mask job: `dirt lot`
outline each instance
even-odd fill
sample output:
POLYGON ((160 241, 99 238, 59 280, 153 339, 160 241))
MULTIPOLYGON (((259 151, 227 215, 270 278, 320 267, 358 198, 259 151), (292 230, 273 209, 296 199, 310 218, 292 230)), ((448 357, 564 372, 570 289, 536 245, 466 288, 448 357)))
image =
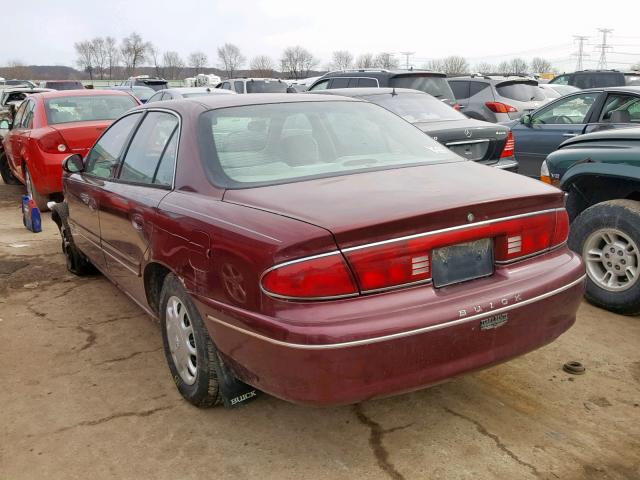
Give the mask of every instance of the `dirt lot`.
POLYGON ((552 345, 509 363, 423 391, 348 407, 315 409, 292 405, 265 395, 250 404, 234 410, 217 409, 199 410, 182 401, 173 385, 161 349, 160 330, 134 303, 101 276, 81 280, 66 272, 55 225, 45 215, 43 232, 35 235, 23 229, 18 206, 20 189, 0 185, 0 480, 37 479, 197 479, 208 478, 341 479, 640 479, 640 318, 625 318, 582 304, 576 325, 552 345), (584 376, 572 376, 561 371, 563 362, 579 359, 588 369, 584 376))

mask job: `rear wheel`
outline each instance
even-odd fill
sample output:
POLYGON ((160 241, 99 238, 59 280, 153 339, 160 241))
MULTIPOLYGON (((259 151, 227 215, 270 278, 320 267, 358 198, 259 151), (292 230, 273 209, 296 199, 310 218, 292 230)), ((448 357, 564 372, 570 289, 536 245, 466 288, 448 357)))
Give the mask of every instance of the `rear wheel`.
POLYGON ((634 315, 640 313, 640 218, 640 203, 632 200, 612 200, 595 205, 583 211, 572 224, 568 243, 571 249, 582 255, 588 276, 586 291, 586 298, 593 303, 604 308, 621 314, 634 315))
POLYGON ((68 207, 66 203, 57 203, 52 210, 52 219, 58 226, 62 240, 62 251, 65 256, 67 269, 72 273, 79 276, 84 276, 96 273, 96 269, 91 263, 78 249, 75 244, 67 222, 68 214, 68 207))
POLYGON ((17 185, 21 183, 18 180, 13 174, 9 166, 8 159, 5 152, 3 150, 0 154, 0 175, 2 178, 4 183, 8 185, 17 185))
POLYGON ((164 351, 167 362, 175 383, 182 396, 189 402, 198 407, 208 407, 220 404, 222 400, 219 383, 216 372, 220 362, 217 351, 203 323, 198 311, 181 283, 175 275, 169 273, 165 278, 161 293, 159 309, 164 351))
POLYGON ((47 204, 49 199, 47 195, 40 194, 33 183, 31 175, 27 167, 25 165, 25 184, 27 191, 28 195, 33 199, 37 206, 40 211, 48 211, 48 207, 47 204))

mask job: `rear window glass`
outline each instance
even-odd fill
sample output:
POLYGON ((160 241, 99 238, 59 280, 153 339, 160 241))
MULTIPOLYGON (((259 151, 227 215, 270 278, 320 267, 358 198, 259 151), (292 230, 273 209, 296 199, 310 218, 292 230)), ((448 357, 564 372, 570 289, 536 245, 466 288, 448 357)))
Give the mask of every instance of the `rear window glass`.
POLYGON ((45 111, 47 118, 49 124, 56 124, 85 121, 108 120, 112 120, 120 116, 128 110, 138 105, 132 96, 125 95, 97 95, 95 96, 76 96, 52 98, 44 100, 45 111))
POLYGON ((544 100, 546 97, 540 88, 538 88, 537 83, 531 82, 532 83, 520 82, 504 82, 496 85, 496 90, 500 96, 514 100, 524 102, 544 100))
POLYGON ((258 80, 254 80, 252 81, 246 81, 246 87, 247 93, 286 93, 287 89, 287 83, 278 81, 258 80))
POLYGON ((455 100, 454 94, 445 77, 433 76, 411 75, 393 77, 390 81, 390 87, 405 88, 419 90, 430 94, 438 99, 455 100))
POLYGON ((234 107, 209 111, 200 116, 199 137, 202 153, 215 182, 228 188, 285 183, 303 179, 343 175, 360 171, 394 168, 438 162, 460 160, 444 147, 402 119, 378 106, 363 102, 328 101, 324 102, 298 102, 234 107))
POLYGON ((367 96, 361 97, 368 101, 381 106, 400 116, 411 123, 430 122, 446 120, 459 120, 467 117, 443 102, 428 95, 415 93, 415 94, 401 93, 394 95, 388 94, 367 96))
POLYGON ((625 75, 625 81, 626 85, 636 86, 640 86, 640 74, 631 74, 629 75, 625 75))
POLYGON ((135 83, 135 85, 139 85, 148 87, 154 90, 154 91, 158 91, 167 88, 168 82, 161 80, 145 80, 137 79, 135 83))
POLYGON ((45 87, 58 90, 65 90, 82 89, 84 88, 81 82, 77 81, 64 81, 60 82, 47 82, 45 87))

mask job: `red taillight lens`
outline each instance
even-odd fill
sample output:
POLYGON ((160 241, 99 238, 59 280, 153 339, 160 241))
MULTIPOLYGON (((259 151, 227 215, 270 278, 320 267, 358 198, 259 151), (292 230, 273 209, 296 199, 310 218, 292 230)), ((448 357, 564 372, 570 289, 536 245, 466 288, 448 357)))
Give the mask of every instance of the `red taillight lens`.
POLYGON ((39 138, 38 143, 42 150, 48 153, 63 153, 69 150, 63 138, 59 132, 55 130, 52 130, 39 138))
POLYGON ((457 103, 455 104, 454 104, 452 108, 453 108, 458 111, 462 110, 461 109, 460 105, 457 103))
POLYGON ((262 278, 262 288, 270 295, 294 299, 313 299, 343 296, 357 294, 358 290, 353 280, 350 272, 341 254, 336 253, 330 255, 313 258, 283 265, 268 271, 262 278))
POLYGON ((488 108, 493 112, 498 113, 513 113, 519 111, 515 107, 501 102, 486 102, 485 105, 488 108))
POLYGON ((509 131, 505 144, 502 151, 500 155, 500 159, 501 158, 509 157, 514 155, 515 147, 515 142, 512 131, 509 131))
POLYGON ((556 221, 553 239, 552 242, 552 246, 559 245, 567 241, 568 236, 570 228, 569 223, 569 218, 566 210, 563 209, 556 212, 556 221))
POLYGON ((345 254, 355 273, 361 289, 366 291, 375 290, 426 280, 430 278, 430 240, 427 236, 422 238, 398 241, 385 244, 347 251, 345 254))

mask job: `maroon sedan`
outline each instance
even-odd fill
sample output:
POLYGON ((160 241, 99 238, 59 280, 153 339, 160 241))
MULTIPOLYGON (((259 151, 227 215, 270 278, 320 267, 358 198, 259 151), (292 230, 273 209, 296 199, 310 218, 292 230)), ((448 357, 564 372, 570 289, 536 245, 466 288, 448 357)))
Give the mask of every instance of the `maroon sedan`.
POLYGON ((311 404, 344 404, 421 388, 452 377, 503 362, 549 343, 572 326, 583 292, 584 268, 580 258, 565 246, 569 226, 561 192, 545 184, 462 159, 397 116, 374 104, 333 96, 261 94, 246 96, 216 96, 149 104, 126 113, 105 132, 85 158, 73 155, 64 162, 64 202, 54 208, 70 270, 82 274, 93 264, 161 324, 166 357, 176 385, 185 398, 197 406, 238 403, 254 396, 257 389, 290 401, 311 404))

